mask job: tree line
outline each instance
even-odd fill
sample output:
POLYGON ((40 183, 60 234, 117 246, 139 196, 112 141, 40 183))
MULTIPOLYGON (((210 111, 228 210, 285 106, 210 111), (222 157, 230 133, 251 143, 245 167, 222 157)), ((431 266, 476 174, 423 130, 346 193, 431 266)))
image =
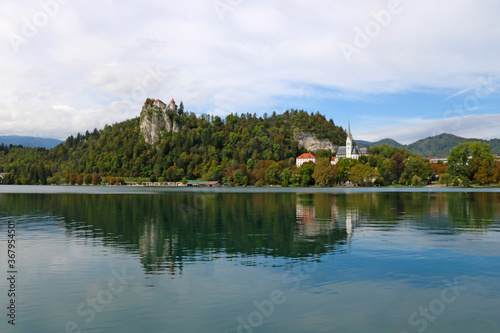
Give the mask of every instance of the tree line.
POLYGON ((289 110, 281 114, 275 114, 258 117, 254 114, 232 114, 223 119, 218 116, 202 115, 198 117, 194 113, 187 111, 175 115, 174 121, 179 124, 180 132, 162 132, 160 141, 154 145, 147 144, 139 131, 139 117, 112 125, 107 125, 104 129, 68 137, 64 143, 50 150, 18 147, 3 147, 0 151, 0 172, 9 174, 3 179, 3 183, 14 184, 38 184, 85 183, 98 174, 101 178, 114 177, 148 179, 148 181, 179 181, 183 179, 195 179, 225 181, 241 175, 242 183, 255 184, 260 180, 265 181, 265 173, 270 164, 276 162, 283 166, 290 167, 294 165, 296 156, 306 152, 305 148, 299 147, 295 139, 297 133, 312 133, 319 139, 326 139, 337 145, 345 141, 346 135, 344 129, 322 115, 301 110, 289 110))
POLYGON ((491 184, 500 182, 500 164, 496 162, 488 144, 477 142, 461 144, 451 150, 447 164, 431 163, 425 158, 400 147, 376 146, 369 149, 369 156, 362 156, 358 159, 342 159, 335 165, 331 164, 332 151, 316 151, 317 163, 306 163, 297 169, 295 158, 307 150, 298 146, 295 139, 298 133, 312 133, 319 139, 329 140, 335 145, 344 145, 346 137, 344 129, 322 115, 301 110, 287 110, 284 114, 259 117, 254 114, 232 114, 223 119, 217 116, 204 115, 198 116, 188 110, 174 116, 180 128, 179 132, 162 132, 160 141, 154 145, 147 144, 139 131, 139 117, 111 125, 106 125, 104 129, 68 137, 66 141, 52 149, 0 145, 0 172, 6 174, 0 181, 4 184, 123 184, 126 178, 163 182, 172 181, 185 181, 189 179, 214 180, 236 186, 254 185, 309 186, 313 185, 330 186, 346 183, 363 186, 402 184, 416 186, 435 181, 449 185, 491 184))

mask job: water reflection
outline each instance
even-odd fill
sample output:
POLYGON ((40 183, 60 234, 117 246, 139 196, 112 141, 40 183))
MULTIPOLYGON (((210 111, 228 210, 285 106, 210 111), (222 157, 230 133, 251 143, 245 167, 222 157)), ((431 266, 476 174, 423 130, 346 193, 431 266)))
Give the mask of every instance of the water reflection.
POLYGON ((452 233, 485 231, 496 224, 500 215, 500 193, 462 193, 388 192, 370 193, 347 194, 307 193, 198 193, 100 195, 64 194, 0 194, 1 216, 22 216, 35 213, 39 216, 51 215, 62 219, 61 225, 72 237, 99 240, 106 246, 121 247, 139 255, 142 266, 147 273, 176 275, 182 273, 184 265, 194 262, 211 260, 216 257, 247 258, 242 263, 255 264, 252 258, 260 257, 308 259, 341 249, 346 244, 351 245, 353 236, 359 226, 377 227, 390 230, 403 223, 431 232, 435 230, 445 230, 452 233))

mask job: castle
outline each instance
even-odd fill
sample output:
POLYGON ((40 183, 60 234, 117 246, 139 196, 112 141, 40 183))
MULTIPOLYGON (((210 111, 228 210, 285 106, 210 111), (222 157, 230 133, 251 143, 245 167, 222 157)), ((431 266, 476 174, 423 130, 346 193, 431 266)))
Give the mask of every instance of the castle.
POLYGON ((346 142, 346 146, 339 146, 337 152, 336 156, 332 157, 331 162, 334 165, 338 163, 340 159, 346 158, 357 159, 361 156, 365 156, 369 155, 368 148, 358 148, 358 146, 353 146, 353 140, 352 135, 350 131, 350 123, 348 126, 348 130, 346 142))
POLYGON ((153 144, 159 141, 161 131, 170 132, 178 132, 180 128, 178 123, 173 119, 171 111, 176 115, 178 112, 178 108, 173 98, 168 105, 159 99, 154 100, 148 98, 145 102, 140 115, 140 129, 146 143, 153 144))
MULTIPOLYGON (((167 109, 176 113, 177 113, 177 106, 175 103, 174 99, 172 99, 168 106, 162 101, 160 99, 156 99, 153 103, 153 107, 157 108, 161 110, 166 111, 167 109)), ((146 100, 145 104, 149 103, 148 102, 148 100, 146 100)))

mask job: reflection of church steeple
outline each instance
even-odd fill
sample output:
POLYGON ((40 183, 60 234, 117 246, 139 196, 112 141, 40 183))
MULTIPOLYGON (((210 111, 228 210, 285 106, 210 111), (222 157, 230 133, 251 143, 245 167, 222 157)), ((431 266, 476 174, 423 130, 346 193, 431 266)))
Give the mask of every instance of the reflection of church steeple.
POLYGON ((344 207, 339 208, 339 204, 338 200, 334 197, 331 209, 332 213, 332 217, 340 228, 345 228, 347 235, 347 242, 350 247, 351 241, 354 229, 359 219, 359 211, 358 207, 353 207, 349 205, 349 201, 344 201, 344 207))
POLYGON ((139 240, 139 249, 141 256, 141 261, 146 271, 153 274, 157 274, 167 270, 170 275, 175 275, 175 270, 178 269, 182 272, 182 262, 175 260, 175 254, 177 246, 177 236, 170 239, 164 239, 160 237, 160 231, 155 223, 151 222, 144 225, 143 233, 139 240))
POLYGON ((353 227, 353 215, 351 210, 347 209, 346 211, 345 220, 346 226, 347 238, 349 246, 350 248, 352 235, 353 227))
MULTIPOLYGON (((313 241, 317 236, 330 234, 335 230, 339 228, 335 225, 337 224, 338 208, 335 203, 335 197, 330 197, 325 201, 321 200, 321 195, 301 194, 297 194, 296 215, 298 226, 298 238, 301 240, 306 240, 313 241), (326 209, 322 209, 322 205, 326 209), (323 214, 319 213, 323 210, 323 214), (333 206, 332 203, 332 198, 333 198, 333 206)), ((352 232, 352 226, 350 230, 352 232)))
POLYGON ((346 158, 352 158, 352 150, 353 140, 352 135, 350 129, 350 122, 349 120, 348 126, 348 130, 346 142, 346 158))

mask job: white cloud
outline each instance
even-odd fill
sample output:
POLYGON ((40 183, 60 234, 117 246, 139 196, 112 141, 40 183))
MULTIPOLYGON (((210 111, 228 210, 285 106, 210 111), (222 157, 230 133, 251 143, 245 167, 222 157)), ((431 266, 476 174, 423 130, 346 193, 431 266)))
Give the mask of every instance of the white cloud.
POLYGON ((73 107, 66 105, 54 105, 52 108, 56 110, 70 111, 74 111, 75 109, 73 107))
MULTIPOLYGON (((164 3, 150 0, 135 4, 110 0, 102 2, 83 2, 71 1, 64 5, 30 38, 15 53, 7 36, 13 32, 22 36, 25 23, 42 10, 39 1, 32 0, 22 3, 4 2, 0 4, 0 35, 6 37, 0 43, 0 117, 14 120, 2 124, 2 134, 31 134, 34 128, 39 135, 64 137, 77 131, 101 126, 103 120, 114 122, 139 115, 143 96, 183 100, 187 109, 197 112, 224 114, 235 112, 268 113, 288 99, 298 97, 317 99, 327 95, 346 100, 381 93, 387 94, 426 90, 467 90, 478 76, 487 74, 500 75, 499 54, 500 23, 497 19, 500 3, 484 0, 460 0, 451 2, 426 0, 418 1, 401 0, 402 12, 392 17, 391 22, 347 63, 339 47, 341 43, 353 43, 356 27, 363 29, 374 19, 372 12, 386 9, 388 1, 374 0, 328 2, 319 0, 310 1, 296 0, 223 2, 229 4, 221 18, 214 6, 218 0, 190 0, 164 3), (53 107, 65 105, 73 107, 72 114, 54 124, 47 124, 47 119, 55 119, 59 115, 53 107), (162 68, 163 78, 156 84, 144 85, 149 69, 162 68), (109 113, 110 108, 125 103, 128 107, 109 113), (82 124, 74 119, 87 119, 89 113, 94 116, 82 124)), ((402 117, 415 118, 418 114, 403 114, 402 117)))

